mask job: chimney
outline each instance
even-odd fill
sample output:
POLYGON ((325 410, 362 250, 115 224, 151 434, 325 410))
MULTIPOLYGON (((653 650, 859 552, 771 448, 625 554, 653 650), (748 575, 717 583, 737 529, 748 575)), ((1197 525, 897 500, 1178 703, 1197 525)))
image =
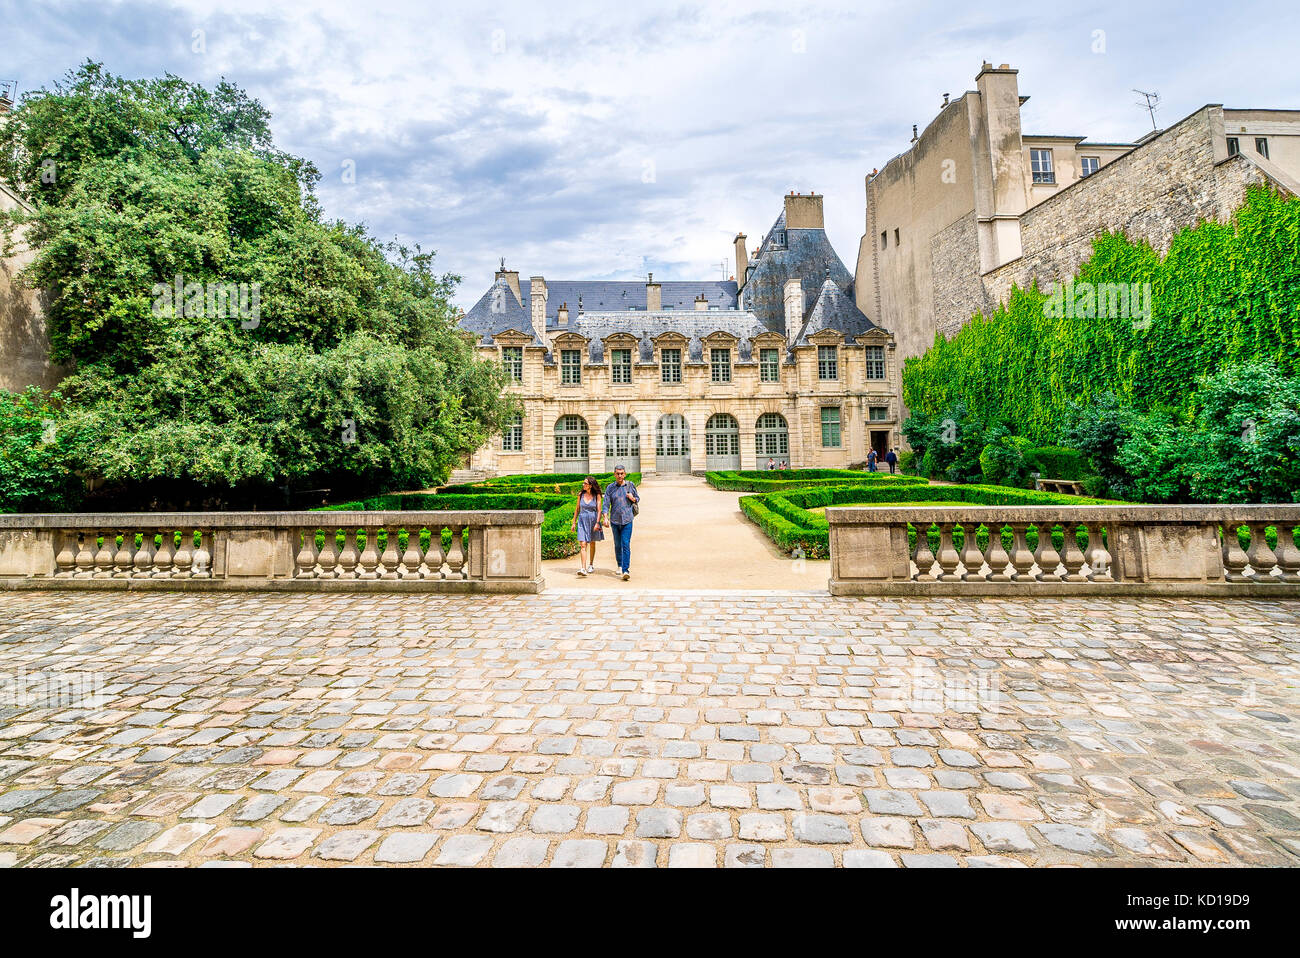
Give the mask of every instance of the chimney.
POLYGON ((569 312, 566 301, 559 308, 557 312, 557 324, 561 327, 567 327, 568 324, 569 312))
POLYGON ((530 280, 530 292, 531 324, 534 332, 539 341, 545 345, 550 345, 547 339, 545 325, 547 290, 543 276, 532 276, 530 280))
POLYGON ((12 110, 17 92, 17 81, 12 81, 0 85, 0 116, 7 114, 12 110))
POLYGON ((736 275, 738 287, 743 287, 746 281, 748 258, 746 247, 746 234, 738 233, 735 238, 734 242, 736 266, 736 275))
POLYGON ((697 311, 706 311, 708 308, 708 301, 706 296, 701 293, 695 298, 694 305, 694 309, 697 311))
POLYGON ((646 310, 652 312, 661 311, 662 307, 661 290, 661 285, 653 281, 653 273, 649 273, 646 288, 646 310))
POLYGON ((495 275, 495 279, 499 280, 504 277, 514 293, 517 301, 522 305, 522 298, 518 271, 506 271, 504 258, 502 258, 500 268, 495 275))
POLYGON ((792 278, 785 284, 784 291, 785 337, 788 345, 793 343, 797 337, 802 323, 803 315, 803 296, 801 282, 799 278, 792 278))
POLYGON ((823 195, 811 193, 806 195, 791 193, 785 197, 785 209, 786 229, 824 229, 823 208, 823 195))

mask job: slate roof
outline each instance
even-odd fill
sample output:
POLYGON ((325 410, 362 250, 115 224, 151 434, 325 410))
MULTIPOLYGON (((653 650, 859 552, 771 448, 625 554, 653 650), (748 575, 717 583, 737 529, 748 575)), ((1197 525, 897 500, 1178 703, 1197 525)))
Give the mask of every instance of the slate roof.
MULTIPOLYGON (((583 312, 611 312, 647 308, 645 280, 627 281, 547 281, 547 327, 555 324, 559 307, 567 302, 571 321, 578 311, 578 301, 581 296, 583 312)), ((672 310, 693 310, 696 297, 703 293, 710 307, 722 309, 736 309, 738 296, 737 283, 733 281, 661 282, 661 305, 672 310)), ((523 303, 528 305, 530 294, 530 282, 520 279, 520 286, 523 303)))
POLYGON ((530 311, 520 303, 506 279, 502 277, 496 281, 460 321, 461 328, 478 333, 481 345, 489 345, 492 337, 508 330, 514 330, 531 336, 535 344, 540 345, 532 328, 530 311))
POLYGON ((704 362, 703 339, 713 333, 720 331, 729 333, 738 339, 738 361, 744 363, 752 360, 751 338, 769 330, 747 311, 630 311, 595 313, 585 313, 580 317, 571 317, 568 326, 550 330, 552 336, 570 330, 588 339, 588 360, 593 363, 604 362, 604 339, 620 331, 638 338, 638 362, 653 362, 653 339, 665 332, 674 332, 688 338, 686 362, 704 362))
POLYGON ((851 300, 853 291, 853 277, 836 254, 823 229, 786 229, 784 210, 761 242, 747 274, 742 296, 744 307, 755 314, 768 328, 781 333, 784 329, 784 288, 787 281, 794 278, 800 279, 804 298, 803 317, 808 317, 828 275, 851 300), (776 235, 784 231, 785 245, 776 242, 776 235))
POLYGON ((829 329, 841 332, 847 345, 856 342, 856 337, 874 328, 874 324, 864 315, 833 279, 826 278, 817 292, 817 298, 796 340, 794 345, 805 345, 808 337, 820 331, 829 329))

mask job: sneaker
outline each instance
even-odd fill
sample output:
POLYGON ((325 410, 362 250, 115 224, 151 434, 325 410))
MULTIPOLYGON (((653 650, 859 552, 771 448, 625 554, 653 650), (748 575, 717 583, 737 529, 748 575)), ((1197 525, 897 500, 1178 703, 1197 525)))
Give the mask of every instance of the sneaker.
POLYGON ((622 574, 622 580, 627 582, 630 578, 630 572, 625 570, 622 574))
POLYGON ((589 573, 585 568, 580 568, 577 573, 578 576, 584 577, 589 573))
POLYGON ((592 566, 588 566, 586 571, 590 574, 595 572, 595 568, 594 565, 590 565, 592 566))

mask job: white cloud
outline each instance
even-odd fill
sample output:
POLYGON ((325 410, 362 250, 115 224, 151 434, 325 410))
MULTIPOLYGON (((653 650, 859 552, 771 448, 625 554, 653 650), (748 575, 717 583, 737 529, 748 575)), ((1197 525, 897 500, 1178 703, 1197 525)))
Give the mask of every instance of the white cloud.
POLYGON ((907 147, 913 122, 924 128, 943 98, 971 88, 981 60, 1018 66, 1027 130, 1123 141, 1142 134, 1147 120, 1130 88, 1160 89, 1164 125, 1211 101, 1241 106, 1297 107, 1300 91, 1291 48, 1300 16, 1283 4, 1100 3, 1079 9, 1028 4, 698 3, 648 9, 579 0, 562 5, 500 1, 480 10, 435 9, 418 2, 288 4, 271 12, 263 0, 50 3, 18 12, 11 0, 0 0, 8 36, 6 69, 26 89, 48 84, 86 57, 101 59, 115 72, 135 76, 172 72, 208 84, 225 75, 268 105, 279 145, 313 160, 323 172, 321 196, 329 216, 365 221, 375 234, 438 249, 440 267, 465 275, 460 301, 474 302, 502 254, 519 271, 569 279, 632 276, 653 269, 661 279, 712 278, 731 268, 731 237, 738 229, 755 238, 770 225, 787 190, 824 192, 830 238, 851 269, 862 227, 863 176, 907 147), (356 184, 344 184, 339 173, 347 160, 355 162, 356 184), (1094 53, 1096 29, 1105 32, 1105 53, 1094 53), (194 53, 194 30, 203 30, 204 52, 194 53))

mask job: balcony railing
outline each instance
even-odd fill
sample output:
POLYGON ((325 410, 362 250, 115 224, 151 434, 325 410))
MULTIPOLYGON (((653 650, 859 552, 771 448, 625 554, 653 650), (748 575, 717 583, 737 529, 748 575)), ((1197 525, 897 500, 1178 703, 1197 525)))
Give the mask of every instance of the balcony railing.
POLYGON ((1067 506, 936 508, 871 508, 837 507, 827 509, 832 569, 830 592, 840 595, 884 594, 1011 595, 1085 594, 1146 594, 1300 596, 1300 551, 1293 536, 1300 523, 1299 505, 1215 505, 1211 506, 1067 506))
POLYGON ((541 511, 486 511, 404 512, 293 512, 126 514, 0 514, 0 588, 215 589, 310 591, 540 592, 543 587, 540 547, 541 511))

